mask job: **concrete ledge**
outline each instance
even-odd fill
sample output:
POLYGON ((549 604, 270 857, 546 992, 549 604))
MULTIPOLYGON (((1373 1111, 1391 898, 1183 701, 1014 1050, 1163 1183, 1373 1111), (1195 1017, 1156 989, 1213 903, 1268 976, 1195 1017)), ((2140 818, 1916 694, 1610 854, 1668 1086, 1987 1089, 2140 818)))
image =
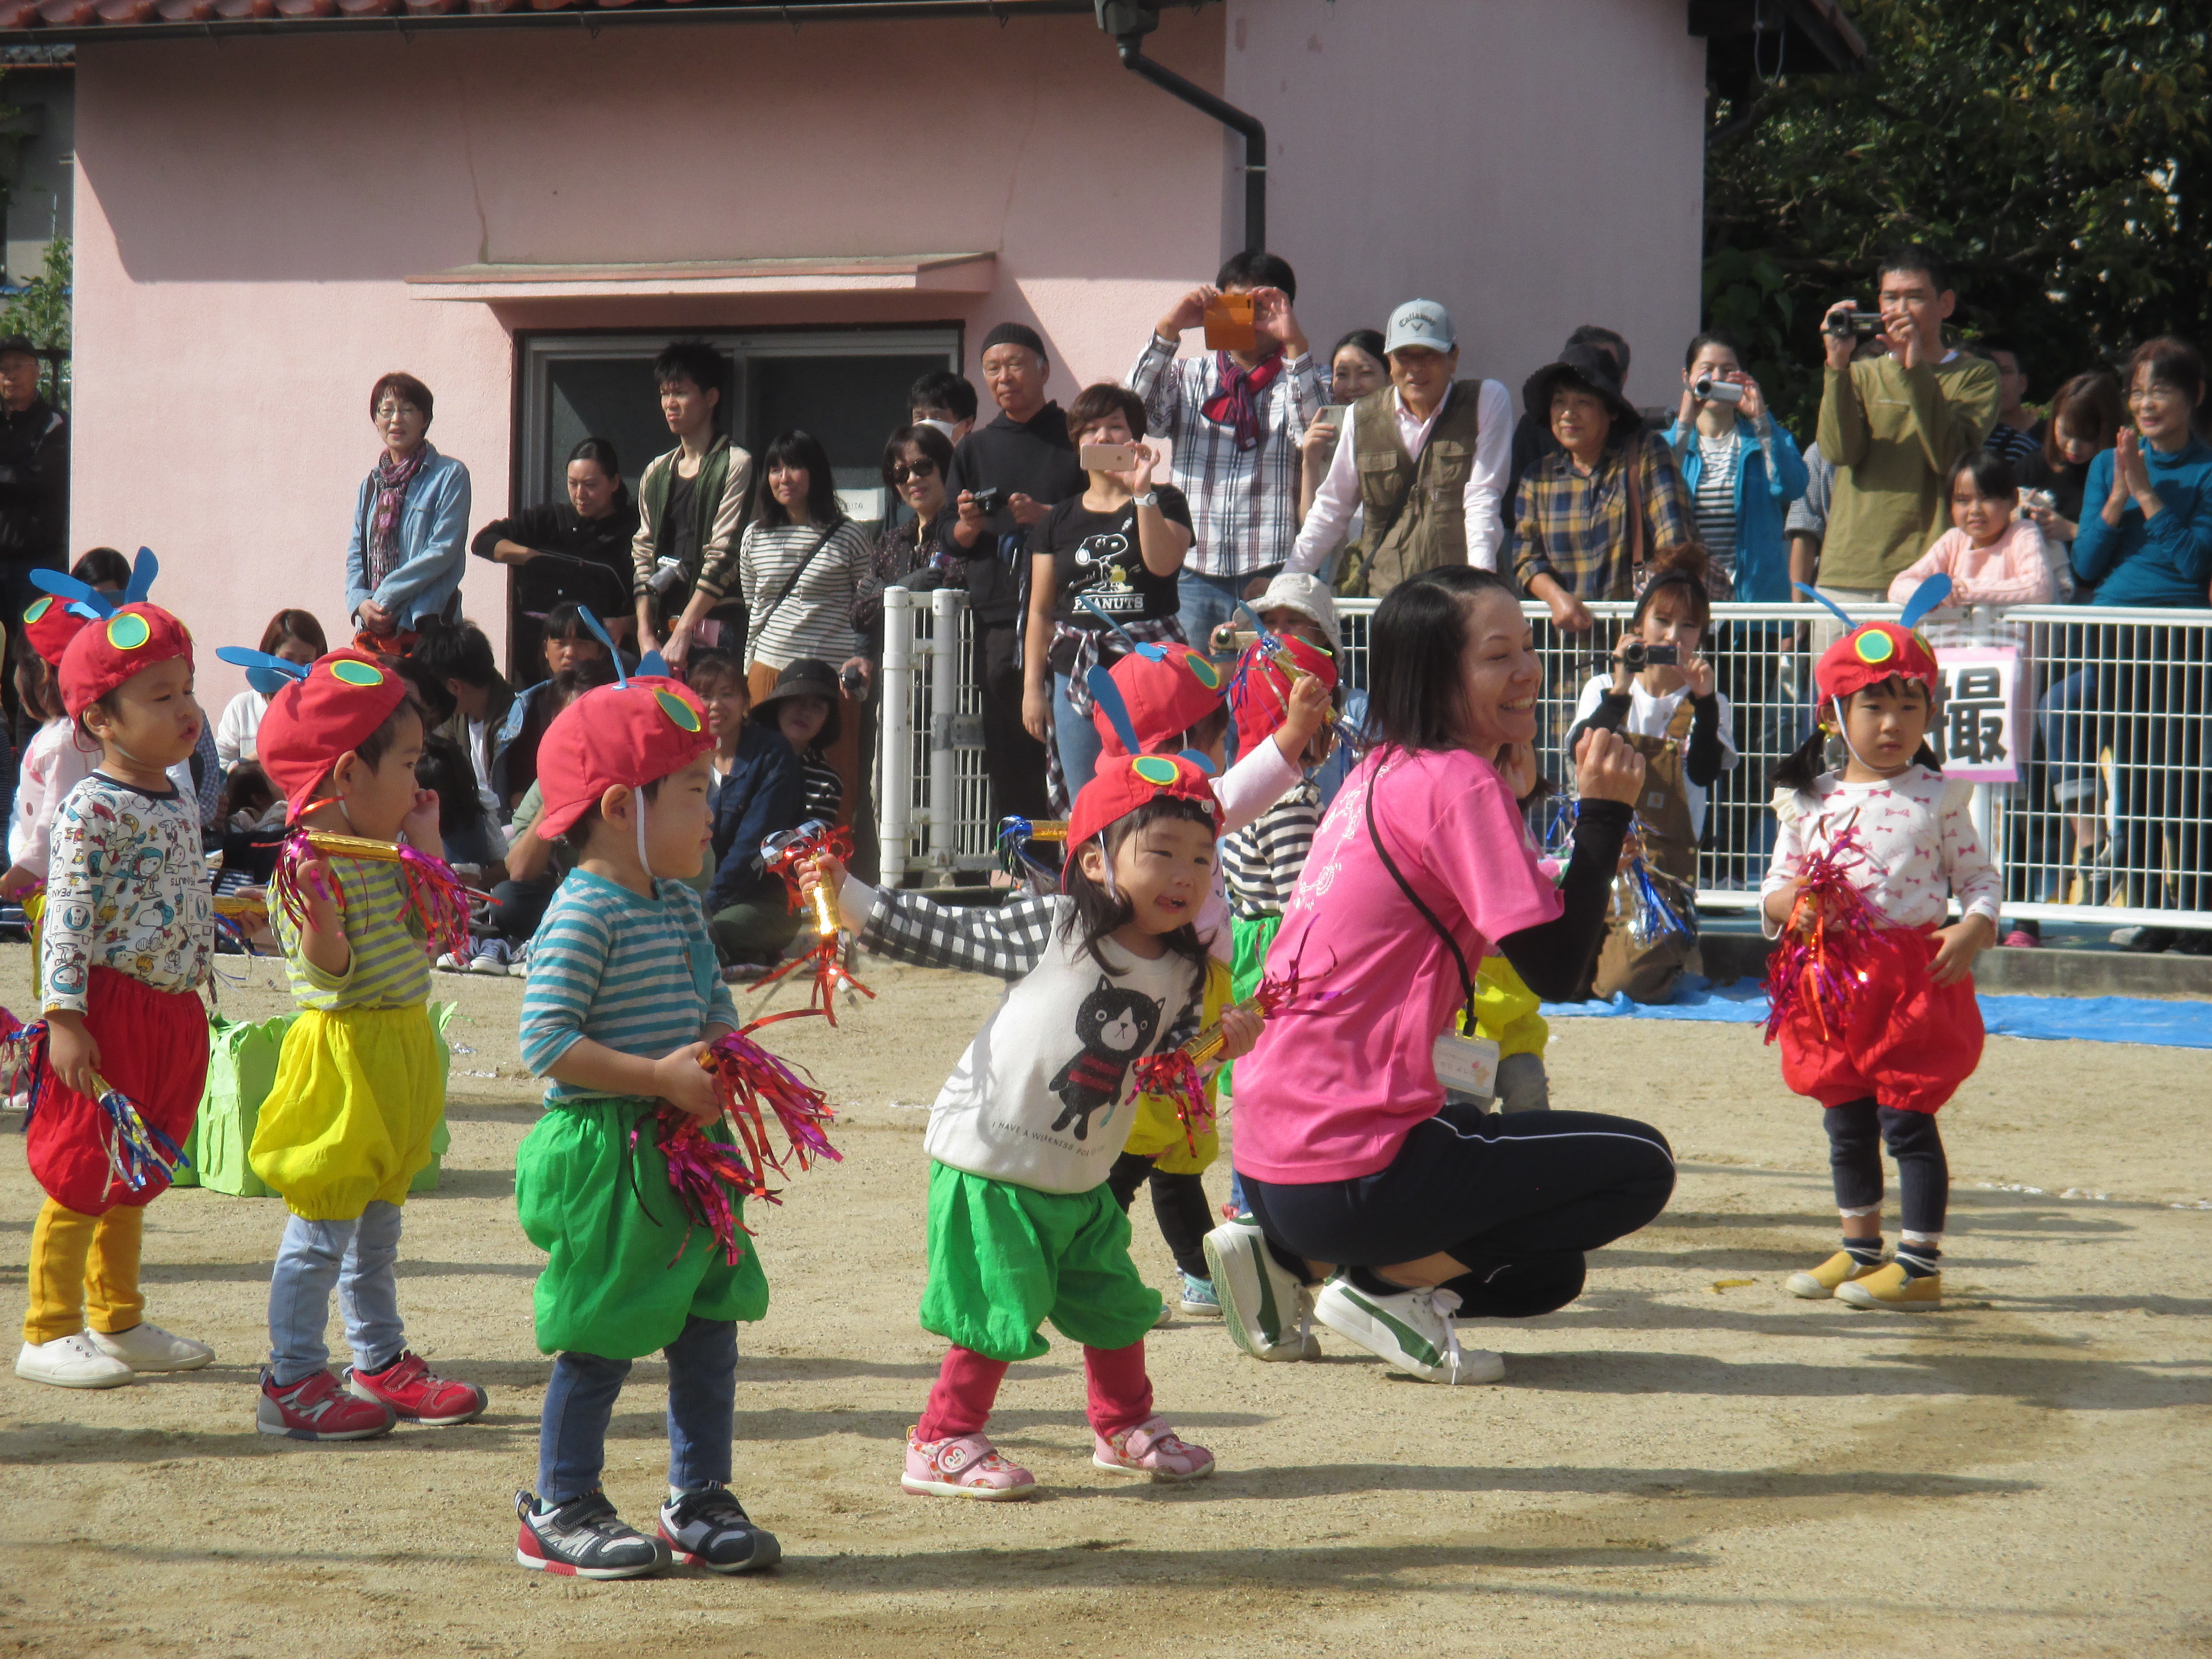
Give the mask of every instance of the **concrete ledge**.
MULTIPOLYGON (((1985 993, 2081 996, 2115 995, 2179 998, 2212 998, 2212 958, 2171 953, 2135 955, 2119 950, 2013 949, 2000 947, 1984 952, 1974 967, 1977 989, 1985 993)), ((1763 979, 1771 944, 1755 935, 1707 932, 1699 940, 1707 975, 1718 984, 1737 978, 1763 979)))

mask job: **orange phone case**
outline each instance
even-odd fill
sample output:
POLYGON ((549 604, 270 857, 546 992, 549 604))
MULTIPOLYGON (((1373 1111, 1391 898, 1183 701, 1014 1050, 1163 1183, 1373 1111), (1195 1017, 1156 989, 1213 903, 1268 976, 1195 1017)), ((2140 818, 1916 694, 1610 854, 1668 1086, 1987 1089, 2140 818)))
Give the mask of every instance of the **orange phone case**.
POLYGON ((1207 303, 1204 315, 1205 343, 1208 351, 1252 352, 1257 348, 1254 302, 1248 295, 1219 295, 1207 303))

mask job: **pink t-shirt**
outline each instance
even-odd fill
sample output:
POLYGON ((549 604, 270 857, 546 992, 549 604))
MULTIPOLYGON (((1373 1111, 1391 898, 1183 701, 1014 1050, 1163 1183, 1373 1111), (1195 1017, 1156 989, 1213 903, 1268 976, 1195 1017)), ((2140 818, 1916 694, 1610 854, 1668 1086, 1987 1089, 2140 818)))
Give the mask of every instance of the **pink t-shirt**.
POLYGON ((1270 1182, 1316 1183, 1367 1176, 1390 1164, 1407 1133, 1439 1109, 1444 1092, 1435 1074, 1432 1048, 1465 996, 1451 953, 1385 869, 1367 832, 1366 799, 1380 769, 1374 821, 1399 871, 1460 945, 1471 973, 1500 938, 1554 920, 1563 908, 1508 788, 1490 763, 1462 750, 1413 754, 1395 750, 1370 754, 1348 777, 1322 823, 1267 962, 1269 973, 1285 976, 1296 961, 1304 982, 1295 1004, 1269 1021, 1255 1050, 1237 1064, 1233 1158, 1239 1171, 1270 1182))

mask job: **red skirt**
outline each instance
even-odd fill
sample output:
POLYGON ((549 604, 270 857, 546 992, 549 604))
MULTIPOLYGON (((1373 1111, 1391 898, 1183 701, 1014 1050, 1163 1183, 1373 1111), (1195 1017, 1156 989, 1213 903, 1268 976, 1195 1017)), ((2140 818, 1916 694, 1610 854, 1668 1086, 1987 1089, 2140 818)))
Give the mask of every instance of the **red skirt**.
MULTIPOLYGON (((180 1146, 191 1128, 204 1088, 209 1057, 208 1021, 204 1006, 196 993, 159 991, 118 970, 94 965, 89 973, 85 1025, 100 1047, 100 1075, 136 1103, 146 1122, 180 1146)), ((167 1188, 165 1182, 137 1192, 112 1177, 106 1149, 108 1118, 97 1102, 64 1086, 42 1057, 35 1109, 26 1133, 28 1168, 46 1192, 59 1204, 79 1213, 99 1216, 117 1205, 143 1206, 167 1188)))
POLYGON ((1784 1080, 1792 1091, 1830 1107, 1871 1097, 1882 1106, 1933 1114, 1947 1103, 1979 1064, 1985 1034, 1970 975, 1940 988, 1930 981, 1927 969, 1939 948, 1931 932, 1906 928, 1880 929, 1859 946, 1865 972, 1850 994, 1836 1030, 1829 1028, 1809 999, 1802 1000, 1780 1028, 1784 1080))

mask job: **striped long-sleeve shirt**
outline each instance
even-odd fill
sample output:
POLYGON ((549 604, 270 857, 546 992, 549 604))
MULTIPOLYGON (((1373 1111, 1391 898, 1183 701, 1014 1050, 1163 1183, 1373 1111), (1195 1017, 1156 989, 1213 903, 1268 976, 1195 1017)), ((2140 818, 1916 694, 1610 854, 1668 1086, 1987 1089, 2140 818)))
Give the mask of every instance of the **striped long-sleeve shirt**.
POLYGON ((1253 823, 1223 837, 1220 843, 1222 866, 1233 915, 1249 920, 1281 914, 1294 892, 1320 822, 1322 807, 1318 787, 1309 779, 1302 781, 1253 823))
POLYGON ((270 918, 284 954, 291 995, 304 1007, 330 1012, 351 1008, 392 1009, 425 1003, 428 994, 431 971, 426 925, 409 896, 403 866, 396 862, 368 861, 334 857, 327 862, 343 896, 342 924, 350 953, 346 972, 330 975, 308 960, 301 949, 299 931, 276 905, 270 918))
MULTIPOLYGON (((730 993, 721 981, 698 893, 680 881, 659 880, 651 900, 584 869, 572 871, 556 891, 535 935, 519 1038, 524 1061, 542 1076, 581 1037, 641 1058, 659 1059, 700 1037, 709 1023, 734 1028, 739 1024, 730 993)), ((547 1087, 545 1103, 603 1097, 600 1091, 555 1081, 547 1087)))
POLYGON ((739 574, 749 616, 746 659, 781 670, 799 658, 817 658, 836 666, 857 653, 861 641, 850 620, 860 581, 872 568, 872 550, 857 526, 847 519, 826 532, 818 525, 750 525, 744 532, 739 556, 739 574))

